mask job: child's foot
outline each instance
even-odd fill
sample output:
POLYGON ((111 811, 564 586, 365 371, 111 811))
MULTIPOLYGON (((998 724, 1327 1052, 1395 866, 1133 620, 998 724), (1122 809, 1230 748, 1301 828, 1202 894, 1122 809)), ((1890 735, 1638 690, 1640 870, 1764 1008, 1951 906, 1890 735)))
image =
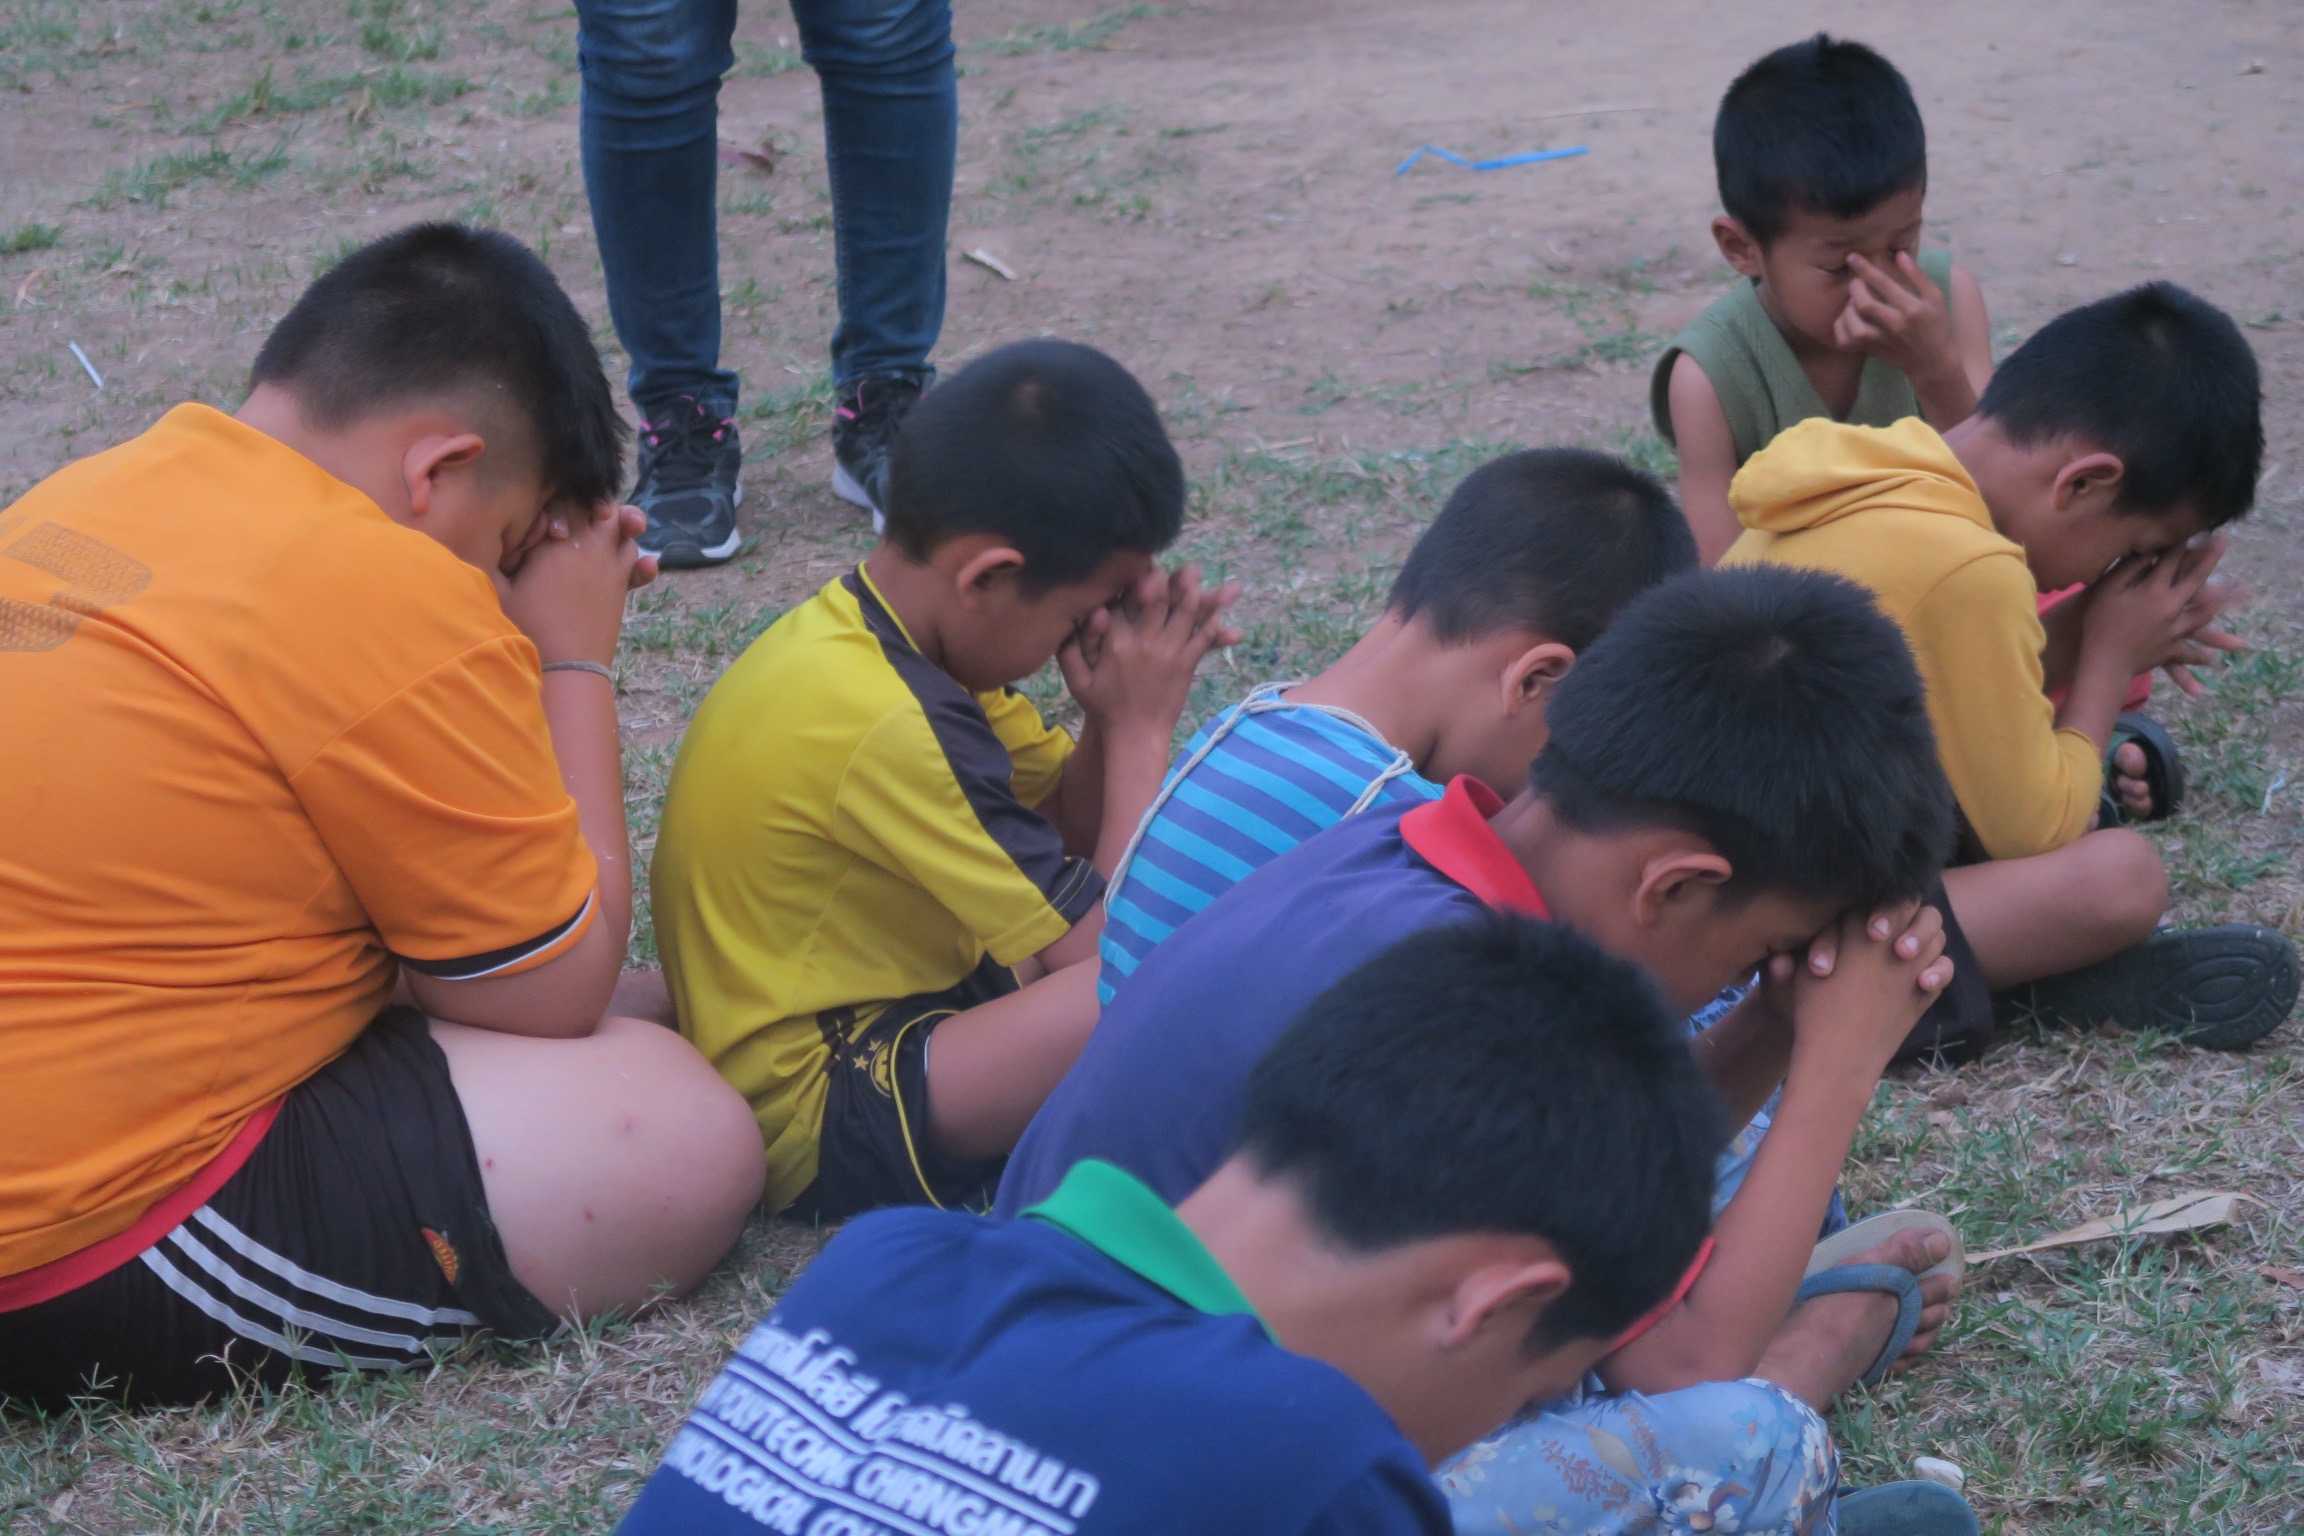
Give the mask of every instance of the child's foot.
POLYGON ((2133 822, 2155 819, 2153 790, 2148 777, 2148 761, 2143 748, 2133 741, 2122 742, 2111 756, 2107 778, 2107 795, 2118 804, 2122 820, 2133 822))
POLYGON ((2181 755, 2164 727, 2150 716, 2128 712, 2117 719, 2107 764, 2099 824, 2105 826, 2163 820, 2175 814, 2182 801, 2185 777, 2181 755))
MULTIPOLYGON (((1821 1411, 1871 1369, 1894 1331, 1899 1312, 1898 1297, 1886 1292, 1854 1292, 1815 1298, 1797 1306, 1764 1353, 1753 1374, 1788 1389, 1821 1411)), ((1906 1230, 1844 1260, 1849 1265, 1879 1264, 1902 1269, 1918 1277, 1922 1306, 1918 1324, 1894 1369, 1932 1347, 1949 1316, 1961 1285, 1958 1274, 1924 1274, 1949 1256, 1951 1246, 1942 1231, 1906 1230)))
POLYGON ((2295 947, 2282 934, 2249 924, 2199 929, 2166 929, 2105 962, 1999 994, 1995 1010, 2003 1019, 2084 1025, 2107 1023, 2134 1029, 2155 1029, 2210 1049, 2242 1049, 2287 1021, 2298 999, 2299 975, 2295 947))

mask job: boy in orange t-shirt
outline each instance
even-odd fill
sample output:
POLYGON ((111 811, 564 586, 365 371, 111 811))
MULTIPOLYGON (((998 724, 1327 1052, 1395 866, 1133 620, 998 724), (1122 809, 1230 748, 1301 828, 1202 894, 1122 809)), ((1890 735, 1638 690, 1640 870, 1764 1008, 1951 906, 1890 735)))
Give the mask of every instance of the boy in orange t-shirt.
POLYGON ((264 344, 238 414, 181 405, 140 437, 58 472, 0 514, 0 701, 12 757, 0 789, 0 1179, 0 1396, 51 1403, 95 1385, 141 1403, 193 1400, 244 1374, 275 1382, 300 1369, 424 1363, 433 1342, 482 1325, 517 1337, 692 1285, 730 1246, 761 1184, 760 1148, 746 1105, 674 1034, 606 1013, 628 935, 630 895, 610 662, 628 589, 654 575, 633 541, 638 514, 613 506, 623 435, 587 328, 541 261, 506 236, 432 224, 358 251, 314 284, 264 344))

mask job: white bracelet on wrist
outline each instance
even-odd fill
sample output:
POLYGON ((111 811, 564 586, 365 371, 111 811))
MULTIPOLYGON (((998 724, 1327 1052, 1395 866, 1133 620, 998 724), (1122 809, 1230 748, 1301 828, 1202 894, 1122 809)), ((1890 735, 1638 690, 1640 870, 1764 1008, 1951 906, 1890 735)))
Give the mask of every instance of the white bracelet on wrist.
POLYGON ((614 682, 614 673, 608 665, 593 660, 561 660, 542 663, 542 670, 545 674, 557 671, 591 673, 614 682))

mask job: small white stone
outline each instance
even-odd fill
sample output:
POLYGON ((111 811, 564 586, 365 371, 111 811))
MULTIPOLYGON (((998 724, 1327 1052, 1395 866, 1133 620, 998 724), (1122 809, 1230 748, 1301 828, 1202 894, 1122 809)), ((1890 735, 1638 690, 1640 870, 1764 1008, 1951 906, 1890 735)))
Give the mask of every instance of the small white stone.
POLYGON ((1920 1456, 1911 1461, 1911 1470, 1916 1478, 1940 1484, 1956 1492, 1964 1488, 1965 1474, 1962 1468, 1950 1461, 1934 1457, 1920 1456))

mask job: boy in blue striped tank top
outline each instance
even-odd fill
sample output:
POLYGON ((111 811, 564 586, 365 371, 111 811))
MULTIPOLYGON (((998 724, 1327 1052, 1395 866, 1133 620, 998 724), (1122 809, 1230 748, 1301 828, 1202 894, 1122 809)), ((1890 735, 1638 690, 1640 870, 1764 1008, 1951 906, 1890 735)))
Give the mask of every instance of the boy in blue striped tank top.
POLYGON ((1670 497, 1655 479, 1608 455, 1577 449, 1544 449, 1506 454, 1468 475, 1409 552, 1380 620, 1335 663, 1305 683, 1267 684, 1199 729, 1172 770, 1110 884, 1097 991, 1106 1005, 1160 941, 1237 882, 1311 836, 1371 807, 1433 800, 1458 773, 1505 785, 1518 784, 1544 741, 1544 697, 1629 599, 1696 562, 1695 541, 1670 497))

